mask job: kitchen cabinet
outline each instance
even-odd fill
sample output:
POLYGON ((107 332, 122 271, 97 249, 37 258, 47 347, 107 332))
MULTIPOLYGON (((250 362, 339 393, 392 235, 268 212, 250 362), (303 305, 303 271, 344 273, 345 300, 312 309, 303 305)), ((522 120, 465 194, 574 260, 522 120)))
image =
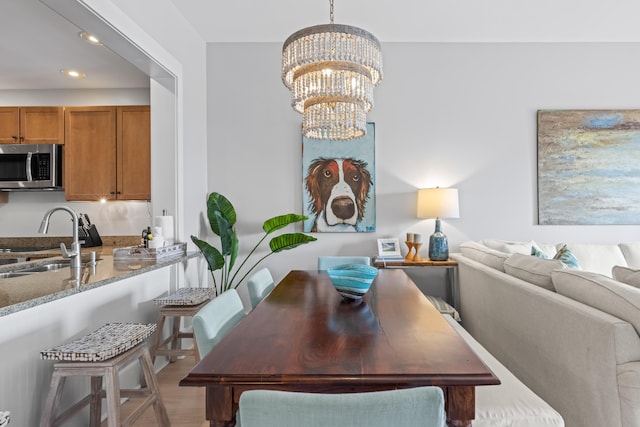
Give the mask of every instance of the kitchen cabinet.
POLYGON ((150 106, 104 106, 102 107, 66 107, 65 114, 64 183, 66 199, 70 201, 125 200, 150 200, 150 106))
POLYGON ((14 144, 18 143, 27 144, 64 144, 64 107, 0 107, 0 144, 14 144))

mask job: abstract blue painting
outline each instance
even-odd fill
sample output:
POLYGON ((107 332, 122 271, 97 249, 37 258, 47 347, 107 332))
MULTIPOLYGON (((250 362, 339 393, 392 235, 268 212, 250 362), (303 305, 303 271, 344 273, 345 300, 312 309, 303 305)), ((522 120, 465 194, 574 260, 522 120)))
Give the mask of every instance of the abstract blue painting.
POLYGON ((303 137, 302 171, 303 205, 303 213, 309 218, 304 224, 304 232, 374 232, 376 228, 375 171, 375 123, 367 123, 367 133, 363 137, 345 141, 312 139, 303 137))
POLYGON ((640 110, 538 110, 538 223, 545 225, 572 225, 640 224, 640 110))

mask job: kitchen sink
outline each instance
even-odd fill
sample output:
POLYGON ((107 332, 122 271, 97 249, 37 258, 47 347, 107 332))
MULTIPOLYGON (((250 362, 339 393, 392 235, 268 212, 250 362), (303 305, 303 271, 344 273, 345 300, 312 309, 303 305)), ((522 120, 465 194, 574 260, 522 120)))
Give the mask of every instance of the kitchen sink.
MULTIPOLYGON (((70 261, 66 260, 57 259, 46 262, 41 262, 37 265, 33 265, 28 267, 19 267, 11 271, 4 272, 0 273, 0 279, 19 277, 43 272, 47 272, 54 271, 62 269, 68 269, 70 266, 70 261)), ((83 261, 82 266, 83 267, 90 265, 83 261)))
POLYGON ((12 278, 16 277, 20 277, 37 273, 44 272, 53 271, 65 268, 69 268, 70 264, 71 263, 63 261, 57 260, 52 262, 29 267, 18 268, 12 271, 0 273, 0 279, 12 278))
POLYGON ((13 272, 8 272, 0 273, 0 279, 12 278, 16 277, 20 277, 32 274, 33 273, 28 272, 16 271, 11 271, 13 272))
POLYGON ((51 271, 69 267, 69 263, 56 262, 56 263, 47 264, 30 267, 13 271, 19 273, 27 273, 27 274, 31 273, 51 271))

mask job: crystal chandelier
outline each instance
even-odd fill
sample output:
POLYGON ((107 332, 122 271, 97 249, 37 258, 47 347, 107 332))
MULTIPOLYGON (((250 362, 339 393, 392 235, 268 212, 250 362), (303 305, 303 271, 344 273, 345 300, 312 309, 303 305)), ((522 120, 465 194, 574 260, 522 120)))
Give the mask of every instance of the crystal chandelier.
POLYGON ((284 42, 282 54, 282 81, 292 94, 292 108, 303 115, 302 133, 306 138, 340 140, 346 140, 360 137, 366 134, 366 114, 373 106, 373 87, 379 84, 382 79, 382 59, 380 42, 374 35, 360 28, 346 25, 334 24, 333 9, 333 0, 330 0, 330 23, 305 28, 294 33, 284 42))

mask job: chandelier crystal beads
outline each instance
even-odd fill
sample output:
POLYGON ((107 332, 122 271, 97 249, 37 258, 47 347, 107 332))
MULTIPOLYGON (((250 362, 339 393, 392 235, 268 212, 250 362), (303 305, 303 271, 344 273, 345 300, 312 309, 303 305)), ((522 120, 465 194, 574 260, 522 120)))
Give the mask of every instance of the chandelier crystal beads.
POLYGON ((333 5, 331 0, 331 23, 305 28, 294 33, 284 43, 282 53, 282 81, 292 94, 292 108, 303 115, 302 132, 305 137, 317 139, 346 140, 361 137, 366 133, 366 114, 374 106, 373 87, 379 84, 382 79, 382 57, 380 43, 376 37, 361 28, 333 23, 333 5))

